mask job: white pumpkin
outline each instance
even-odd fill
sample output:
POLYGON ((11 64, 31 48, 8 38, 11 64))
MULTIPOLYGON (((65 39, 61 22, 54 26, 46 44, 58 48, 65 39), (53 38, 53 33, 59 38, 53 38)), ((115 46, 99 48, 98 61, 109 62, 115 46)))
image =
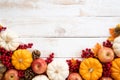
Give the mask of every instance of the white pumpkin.
POLYGON ((4 30, 6 31, 2 31, 0 34, 0 47, 2 47, 9 51, 11 50, 12 51, 16 50, 19 45, 20 44, 18 40, 18 36, 16 34, 9 30, 4 30))
POLYGON ((49 80, 46 75, 38 75, 36 76, 31 80, 49 80))
POLYGON ((120 56, 120 36, 116 38, 115 37, 113 44, 113 49, 115 53, 119 58, 120 56))
POLYGON ((49 62, 47 69, 47 74, 50 80, 64 80, 68 77, 69 73, 69 68, 67 63, 62 61, 54 61, 50 63, 49 62))

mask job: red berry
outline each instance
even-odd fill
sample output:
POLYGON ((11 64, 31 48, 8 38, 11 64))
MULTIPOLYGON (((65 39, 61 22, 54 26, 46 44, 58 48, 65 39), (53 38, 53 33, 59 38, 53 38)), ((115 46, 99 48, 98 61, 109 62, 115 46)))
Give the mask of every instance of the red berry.
POLYGON ((0 32, 6 30, 6 27, 0 27, 0 32))
POLYGON ((34 43, 30 43, 26 44, 20 44, 18 48, 19 49, 23 49, 32 48, 33 44, 34 43))
POLYGON ((112 63, 110 62, 106 63, 102 63, 103 69, 103 76, 106 77, 110 77, 111 75, 111 69, 110 69, 112 65, 112 63))
POLYGON ((79 67, 81 62, 80 60, 76 59, 74 64, 72 63, 72 59, 70 60, 66 60, 67 63, 69 67, 69 71, 72 72, 78 72, 79 71, 79 67))
POLYGON ((24 77, 24 72, 26 71, 18 70, 18 75, 20 78, 24 77))
POLYGON ((81 57, 84 58, 94 57, 94 53, 90 50, 92 49, 85 48, 87 49, 83 50, 82 51, 81 57))
POLYGON ((54 57, 54 53, 52 53, 48 56, 50 57, 47 57, 45 61, 47 62, 47 64, 51 63, 52 62, 54 57))
POLYGON ((13 52, 12 51, 8 51, 3 48, 0 48, 0 54, 1 52, 0 58, 1 62, 8 68, 6 69, 10 69, 13 68, 11 61, 11 57, 10 54, 11 56, 13 52))
POLYGON ((112 44, 113 45, 109 40, 107 40, 103 42, 103 46, 106 47, 112 48, 112 44))

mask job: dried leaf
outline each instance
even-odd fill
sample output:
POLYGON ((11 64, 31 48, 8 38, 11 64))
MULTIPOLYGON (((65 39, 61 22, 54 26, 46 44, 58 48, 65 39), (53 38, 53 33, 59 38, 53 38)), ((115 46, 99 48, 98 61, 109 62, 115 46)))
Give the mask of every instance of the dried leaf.
POLYGON ((115 28, 111 28, 109 29, 110 37, 108 37, 108 40, 113 41, 117 36, 115 34, 115 28))
POLYGON ((72 65, 75 65, 76 63, 76 61, 73 57, 71 60, 72 65))
POLYGON ((92 48, 94 55, 95 56, 97 57, 97 55, 102 46, 101 46, 98 42, 93 49, 92 48))
POLYGON ((114 41, 115 37, 109 36, 111 37, 108 37, 109 42, 110 41, 114 41))
POLYGON ((110 35, 114 37, 115 37, 115 28, 110 28, 109 31, 110 35))

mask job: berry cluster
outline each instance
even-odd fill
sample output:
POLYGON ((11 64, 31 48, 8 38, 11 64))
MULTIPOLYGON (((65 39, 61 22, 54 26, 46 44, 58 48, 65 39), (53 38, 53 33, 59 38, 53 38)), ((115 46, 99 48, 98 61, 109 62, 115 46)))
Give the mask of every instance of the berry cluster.
POLYGON ((72 60, 66 60, 66 61, 69 66, 69 71, 72 72, 79 72, 79 68, 81 61, 77 59, 76 60, 70 59, 72 60))
POLYGON ((18 75, 20 78, 24 77, 24 75, 25 71, 23 70, 18 70, 18 75))
POLYGON ((14 68, 11 62, 11 58, 13 53, 12 51, 7 51, 3 48, 0 48, 0 54, 1 52, 0 58, 1 62, 8 68, 6 69, 13 69, 14 68))
POLYGON ((0 27, 0 32, 6 30, 6 27, 0 27))
POLYGON ((103 46, 106 47, 112 48, 112 44, 113 45, 109 40, 107 40, 103 42, 103 46))
POLYGON ((18 48, 19 49, 23 49, 32 48, 33 44, 34 43, 30 43, 26 44, 20 44, 18 48))
POLYGON ((87 49, 83 50, 82 51, 81 57, 84 58, 94 57, 94 53, 90 50, 92 49, 85 48, 87 49))
POLYGON ((110 77, 111 76, 111 72, 110 67, 111 69, 112 63, 110 62, 106 63, 104 63, 102 64, 103 70, 103 74, 101 74, 105 77, 110 77))
POLYGON ((54 57, 54 53, 52 53, 48 56, 50 57, 46 57, 48 58, 45 60, 47 63, 48 64, 52 62, 54 57))

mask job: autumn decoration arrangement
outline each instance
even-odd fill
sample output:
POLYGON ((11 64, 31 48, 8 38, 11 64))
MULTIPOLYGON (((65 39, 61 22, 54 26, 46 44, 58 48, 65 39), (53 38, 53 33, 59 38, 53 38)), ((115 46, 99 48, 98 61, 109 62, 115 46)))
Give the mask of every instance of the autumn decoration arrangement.
POLYGON ((39 50, 34 50, 30 51, 29 48, 32 48, 33 44, 32 43, 24 44, 20 42, 18 37, 14 32, 7 29, 5 28, 7 27, 0 26, 0 80, 120 80, 120 35, 120 25, 119 23, 116 27, 112 28, 109 29, 110 35, 107 40, 102 43, 96 43, 94 47, 92 48, 86 48, 86 49, 81 51, 80 56, 83 59, 77 59, 73 58, 65 61, 58 61, 54 60, 54 53, 50 53, 50 55, 46 58, 44 58, 40 57, 41 53, 39 50))

